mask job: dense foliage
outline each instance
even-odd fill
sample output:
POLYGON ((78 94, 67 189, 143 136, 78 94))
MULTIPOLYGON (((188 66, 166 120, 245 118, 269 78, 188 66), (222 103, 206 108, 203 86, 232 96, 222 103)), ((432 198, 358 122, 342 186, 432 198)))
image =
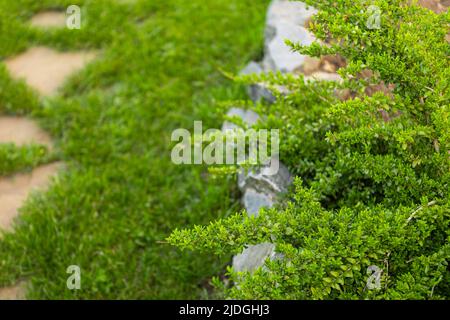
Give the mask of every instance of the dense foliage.
POLYGON ((288 42, 295 51, 314 56, 338 54, 347 59, 348 65, 339 71, 344 80, 340 83, 305 82, 302 76, 276 74, 241 78, 246 83, 267 82, 274 91, 279 85, 288 90, 278 93, 275 105, 257 105, 268 116, 259 126, 281 129, 281 158, 296 176, 295 189, 278 208, 261 211, 257 218, 241 213, 189 230, 175 230, 168 240, 179 247, 217 253, 240 253, 245 246, 268 241, 274 243, 282 258, 266 262, 265 266, 252 273, 236 273, 230 269, 229 275, 238 286, 223 285, 225 295, 232 298, 259 299, 441 299, 450 297, 450 274, 448 264, 450 256, 450 99, 449 87, 450 71, 448 58, 450 47, 445 38, 448 31, 449 13, 438 14, 401 0, 348 1, 319 0, 307 2, 320 10, 313 20, 312 29, 319 41, 308 48, 288 42), (381 26, 378 30, 366 27, 369 4, 381 8, 381 26), (370 284, 368 268, 374 266, 382 270, 380 285, 374 288, 370 284), (342 99, 343 91, 350 95, 350 99, 342 99))

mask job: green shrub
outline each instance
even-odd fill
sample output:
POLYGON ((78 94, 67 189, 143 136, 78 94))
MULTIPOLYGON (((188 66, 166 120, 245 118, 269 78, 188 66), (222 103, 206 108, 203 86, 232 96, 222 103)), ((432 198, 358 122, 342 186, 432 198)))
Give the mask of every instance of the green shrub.
POLYGON ((449 235, 450 195, 450 115, 448 82, 450 71, 448 60, 449 45, 444 38, 448 31, 449 12, 438 15, 426 9, 398 0, 378 0, 367 2, 319 0, 306 2, 321 10, 313 19, 312 30, 319 40, 333 39, 328 46, 318 42, 307 48, 288 42, 298 52, 311 55, 340 54, 347 59, 348 65, 339 71, 344 80, 340 83, 305 82, 302 76, 275 74, 240 78, 244 83, 267 82, 272 89, 281 85, 288 89, 288 94, 277 93, 277 102, 271 106, 259 105, 257 110, 263 110, 267 116, 264 126, 280 129, 282 159, 296 176, 295 187, 288 199, 277 208, 261 211, 257 218, 241 213, 189 230, 175 230, 167 240, 178 247, 217 253, 240 253, 246 246, 268 241, 274 243, 282 258, 270 261, 253 273, 238 273, 228 270, 232 282, 239 282, 239 286, 221 286, 226 297, 242 299, 441 299, 450 297, 448 260, 450 256, 449 235), (381 10, 381 29, 366 28, 368 5, 377 5, 381 10), (371 265, 382 269, 380 286, 371 289, 368 270, 371 265), (389 83, 393 89, 381 91, 369 96, 365 94, 367 86, 389 83), (341 102, 338 92, 345 89, 351 90, 352 98, 341 102), (371 70, 371 78, 360 76, 366 70, 371 70))

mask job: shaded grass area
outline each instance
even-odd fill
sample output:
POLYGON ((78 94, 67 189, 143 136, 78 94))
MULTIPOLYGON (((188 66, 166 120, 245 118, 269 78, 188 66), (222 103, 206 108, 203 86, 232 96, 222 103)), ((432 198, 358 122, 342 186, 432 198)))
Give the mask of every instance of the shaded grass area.
POLYGON ((222 77, 219 68, 235 72, 260 52, 267 1, 227 0, 81 1, 83 29, 79 30, 42 31, 28 27, 25 22, 36 12, 50 8, 63 8, 74 1, 56 1, 4 0, 0 5, 0 56, 7 57, 34 45, 45 45, 64 50, 84 49, 89 48, 100 50, 100 58, 70 80, 57 97, 40 99, 22 83, 10 80, 4 68, 0 67, 0 111, 4 113, 27 114, 38 119, 54 138, 61 159, 67 163, 67 170, 55 180, 48 192, 34 195, 23 208, 21 219, 13 234, 4 234, 0 244, 0 284, 8 285, 24 277, 29 283, 28 298, 124 299, 207 298, 212 294, 204 288, 209 278, 219 273, 229 261, 229 257, 218 258, 180 251, 161 242, 174 229, 208 222, 238 210, 233 178, 214 178, 206 174, 205 168, 197 166, 174 166, 170 160, 170 133, 178 127, 192 129, 194 120, 203 120, 203 127, 219 128, 222 120, 214 110, 218 101, 245 97, 243 90, 222 77), (71 291, 66 288, 66 268, 70 265, 80 265, 82 273, 82 290, 71 291))
POLYGON ((17 146, 13 144, 0 144, 0 176, 5 176, 17 172, 31 169, 39 165, 47 163, 54 159, 56 157, 50 153, 46 146, 37 144, 32 144, 21 146, 17 146))

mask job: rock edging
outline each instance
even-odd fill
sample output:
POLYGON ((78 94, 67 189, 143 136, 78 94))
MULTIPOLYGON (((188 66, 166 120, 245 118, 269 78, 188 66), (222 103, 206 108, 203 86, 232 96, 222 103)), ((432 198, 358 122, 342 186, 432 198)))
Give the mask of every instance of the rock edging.
MULTIPOLYGON (((241 71, 241 75, 258 74, 268 72, 279 71, 283 73, 299 73, 306 69, 309 63, 314 63, 312 59, 294 52, 285 44, 285 38, 309 46, 315 39, 305 26, 308 21, 317 11, 301 2, 292 2, 288 0, 273 0, 268 10, 265 34, 265 55, 261 62, 251 62, 241 71)), ((247 173, 241 172, 238 177, 238 186, 243 195, 241 200, 246 210, 249 215, 257 215, 260 209, 273 207, 281 194, 286 192, 293 179, 285 165, 280 163, 280 169, 276 175, 269 175, 265 174, 266 167, 251 170, 247 173)), ((232 264, 235 272, 251 272, 264 265, 267 259, 274 259, 278 257, 274 244, 267 242, 247 247, 240 255, 234 256, 232 264)), ((250 99, 255 102, 263 99, 271 103, 275 103, 275 98, 269 90, 262 84, 253 84, 248 87, 247 91, 250 99)), ((250 126, 256 123, 260 117, 255 112, 234 107, 230 109, 227 115, 240 117, 246 125, 250 126)), ((321 80, 339 80, 339 76, 335 73, 327 73, 327 76, 322 76, 322 71, 318 76, 312 75, 306 78, 321 80)), ((237 128, 234 124, 225 121, 222 130, 237 128)))

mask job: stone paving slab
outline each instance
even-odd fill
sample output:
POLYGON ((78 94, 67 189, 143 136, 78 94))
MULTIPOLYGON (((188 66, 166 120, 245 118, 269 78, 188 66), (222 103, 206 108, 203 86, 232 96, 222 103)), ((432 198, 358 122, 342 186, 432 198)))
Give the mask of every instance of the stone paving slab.
POLYGON ((19 214, 19 210, 32 191, 41 190, 45 190, 52 178, 58 171, 62 167, 62 163, 58 162, 41 166, 36 168, 29 173, 21 173, 8 177, 4 177, 0 178, 0 229, 7 230, 12 230, 13 223, 15 219, 19 214))
POLYGON ((55 94, 58 88, 62 86, 65 80, 74 73, 81 70, 84 66, 96 57, 96 53, 84 51, 76 52, 59 52, 46 47, 34 47, 14 57, 10 58, 5 61, 6 66, 12 77, 16 79, 23 79, 28 85, 36 90, 43 95, 51 95, 55 94))
POLYGON ((66 16, 64 12, 56 11, 46 11, 38 13, 32 17, 30 21, 30 25, 34 27, 45 28, 62 28, 66 26, 66 16))
POLYGON ((35 121, 25 118, 21 117, 9 116, 0 116, 0 143, 13 143, 19 146, 33 143, 40 144, 44 145, 51 149, 52 145, 51 138, 44 130, 39 127, 35 121))

